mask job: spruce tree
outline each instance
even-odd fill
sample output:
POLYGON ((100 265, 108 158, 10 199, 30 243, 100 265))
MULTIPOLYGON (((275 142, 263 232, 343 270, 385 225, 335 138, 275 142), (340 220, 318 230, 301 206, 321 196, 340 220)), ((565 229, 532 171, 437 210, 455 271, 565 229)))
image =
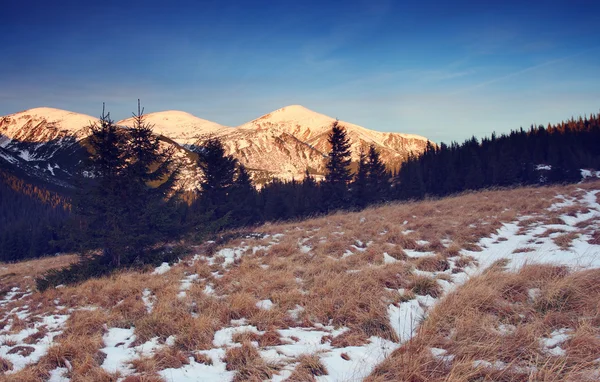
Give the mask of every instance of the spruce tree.
POLYGON ((146 123, 139 101, 137 114, 133 114, 134 126, 126 130, 128 135, 128 141, 126 149, 130 158, 127 168, 128 184, 128 216, 130 222, 128 232, 130 239, 130 254, 134 255, 140 262, 145 248, 161 240, 165 240, 177 234, 176 198, 178 194, 174 188, 180 170, 174 163, 174 148, 162 149, 159 137, 153 133, 153 126, 146 123))
POLYGON ((227 205, 228 197, 234 186, 235 176, 236 172, 237 160, 230 155, 226 155, 222 142, 216 137, 211 137, 200 147, 198 164, 203 174, 203 178, 200 184, 200 197, 198 201, 200 210, 209 214, 212 221, 218 221, 220 225, 225 226, 230 217, 230 210, 227 205))
POLYGON ((357 171, 354 177, 354 180, 351 186, 354 207, 363 208, 370 203, 371 199, 370 191, 372 191, 368 188, 369 166, 367 156, 361 147, 359 154, 359 159, 357 171))
POLYGON ((367 157, 367 167, 368 171, 367 176, 367 186, 370 195, 369 202, 379 202, 383 201, 387 198, 389 190, 390 175, 380 157, 380 155, 373 144, 371 143, 367 157))
POLYGON ((89 126, 90 135, 86 143, 88 147, 88 155, 84 157, 81 182, 73 202, 73 211, 78 218, 80 230, 78 232, 80 248, 101 248, 103 256, 115 267, 119 267, 121 263, 121 256, 129 242, 126 234, 128 225, 128 187, 127 166, 130 159, 129 153, 124 148, 126 144, 126 136, 120 132, 118 128, 103 109, 100 121, 89 126))
POLYGON ((319 185, 311 174, 307 167, 304 178, 298 190, 298 195, 297 200, 298 210, 301 214, 301 216, 309 216, 321 212, 322 208, 322 203, 321 190, 319 185))
POLYGON ((328 137, 328 141, 331 146, 331 150, 329 156, 326 166, 327 173, 325 177, 324 185, 325 197, 325 210, 332 210, 346 207, 349 201, 348 192, 348 185, 352 178, 350 168, 351 161, 350 142, 344 127, 340 126, 337 120, 332 124, 332 129, 328 137))
POLYGON ((229 198, 229 203, 232 213, 231 226, 245 226, 257 223, 261 220, 257 204, 257 192, 253 184, 249 173, 245 166, 239 163, 236 173, 236 177, 233 184, 229 198))

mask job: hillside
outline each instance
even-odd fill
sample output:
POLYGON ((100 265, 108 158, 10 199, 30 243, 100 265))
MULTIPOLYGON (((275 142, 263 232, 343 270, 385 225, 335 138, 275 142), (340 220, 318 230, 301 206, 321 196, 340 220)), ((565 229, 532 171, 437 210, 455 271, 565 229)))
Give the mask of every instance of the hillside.
POLYGON ((42 182, 60 186, 68 187, 77 162, 72 160, 81 152, 80 141, 88 135, 85 127, 99 120, 90 116, 58 109, 43 107, 28 110, 0 117, 0 160, 6 168, 10 168, 16 174, 38 179, 42 182))
MULTIPOLYGON (((330 150, 328 136, 335 118, 318 113, 299 105, 290 105, 274 111, 230 130, 223 130, 217 134, 223 141, 229 152, 249 168, 266 171, 281 179, 301 179, 307 167, 312 173, 322 175, 324 172, 325 158, 330 150)), ((383 160, 389 168, 397 168, 408 157, 409 153, 422 153, 426 147, 427 139, 417 135, 397 133, 385 133, 372 130, 344 121, 338 121, 346 129, 351 142, 352 159, 357 162, 360 149, 367 150, 372 143, 380 153, 383 160)), ((201 139, 196 144, 202 144, 201 139)))
MULTIPOLYGON (((145 115, 145 121, 152 126, 155 133, 160 134, 167 137, 181 145, 189 145, 194 143, 203 136, 217 133, 228 128, 213 122, 199 118, 185 112, 172 110, 170 111, 158 112, 145 115)), ((132 117, 117 122, 117 125, 124 126, 133 126, 134 121, 132 117)))
POLYGON ((439 200, 389 205, 286 224, 268 224, 249 231, 238 231, 225 235, 218 243, 188 244, 180 262, 141 272, 126 272, 74 286, 61 286, 42 293, 35 291, 32 277, 39 276, 45 268, 67 264, 72 258, 53 257, 24 263, 0 265, 0 277, 3 287, 0 296, 0 365, 7 381, 68 380, 123 381, 193 381, 200 377, 207 381, 280 380, 296 381, 491 380, 597 380, 600 323, 597 310, 600 260, 600 181, 592 181, 575 185, 476 192, 439 200))
MULTIPOLYGON (((166 144, 174 147, 185 166, 183 182, 189 190, 198 180, 192 178, 197 171, 188 159, 196 155, 189 150, 200 145, 210 136, 218 136, 223 142, 228 154, 232 154, 254 174, 255 179, 259 184, 273 177, 287 180, 302 179, 307 169, 315 175, 323 175, 328 151, 327 135, 335 119, 312 111, 301 106, 293 105, 275 111, 252 121, 234 128, 202 119, 185 112, 172 110, 147 114, 146 120, 166 144)), ((52 108, 42 107, 11 114, 0 118, 0 163, 17 176, 26 176, 54 186, 68 187, 72 186, 82 150, 88 132, 85 128, 99 119, 86 115, 52 108)), ((353 158, 357 159, 359 150, 373 143, 381 153, 382 158, 389 167, 397 168, 407 157, 409 153, 421 153, 425 148, 427 140, 420 136, 396 133, 383 133, 371 130, 343 121, 352 140, 353 158)), ((130 118, 116 122, 121 126, 131 126, 134 120, 130 118)))
MULTIPOLYGON (((63 110, 44 107, 27 110, 0 118, 0 162, 8 172, 29 182, 53 189, 61 189, 63 193, 72 187, 77 180, 78 166, 83 157, 87 138, 89 134, 87 127, 99 121, 99 119, 91 116, 63 110)), ((196 155, 183 147, 168 137, 161 137, 162 143, 164 148, 173 147, 177 162, 182 165, 181 185, 186 189, 194 189, 198 183, 199 171, 195 163, 196 155)), ((180 122, 185 116, 175 112, 173 120, 180 122)), ((165 117, 152 116, 153 119, 165 117)))

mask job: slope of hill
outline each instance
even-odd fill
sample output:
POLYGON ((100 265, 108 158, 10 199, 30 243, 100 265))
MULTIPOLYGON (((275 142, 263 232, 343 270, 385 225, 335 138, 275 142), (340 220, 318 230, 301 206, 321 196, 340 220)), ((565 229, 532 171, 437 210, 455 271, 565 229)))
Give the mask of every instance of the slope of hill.
MULTIPOLYGON (((197 141, 203 136, 217 133, 228 128, 213 122, 199 118, 185 112, 173 110, 153 113, 145 115, 145 121, 152 126, 155 133, 165 136, 182 145, 190 145, 197 141)), ((134 122, 132 117, 117 122, 118 125, 125 126, 132 126, 134 122)))
MULTIPOLYGON (((328 134, 335 119, 331 117, 312 111, 300 105, 291 105, 272 112, 231 130, 222 131, 219 135, 223 140, 229 152, 248 167, 270 172, 273 176, 283 179, 302 178, 307 167, 313 174, 324 174, 324 159, 329 151, 328 134)), ((339 121, 347 130, 352 146, 352 157, 356 162, 361 149, 366 150, 371 143, 379 150, 383 161, 391 168, 397 168, 407 157, 409 153, 419 153, 424 151, 427 142, 426 138, 416 135, 396 133, 384 133, 368 129, 348 122, 339 121)), ((201 140, 196 144, 202 144, 201 140)))
MULTIPOLYGON (((27 110, 0 118, 0 161, 4 162, 6 169, 15 175, 52 188, 58 186, 64 188, 72 187, 84 149, 85 141, 89 134, 87 127, 99 121, 99 119, 87 115, 56 109, 43 107, 27 110)), ((196 165, 196 154, 192 153, 167 136, 160 139, 165 147, 174 147, 177 159, 182 165, 182 171, 181 182, 185 189, 195 189, 199 178, 199 171, 196 165)), ((184 121, 186 116, 184 112, 150 117, 157 121, 171 116, 176 123, 184 121)), ((196 118, 189 115, 188 121, 196 118)), ((186 124, 181 130, 185 132, 186 124)))
POLYGON ((0 265, 3 294, 0 301, 0 366, 7 380, 109 380, 126 377, 125 382, 141 380, 192 381, 201 378, 208 381, 270 380, 311 381, 403 380, 418 375, 424 380, 545 380, 550 376, 568 380, 597 380, 600 321, 596 317, 600 275, 600 181, 594 181, 575 185, 478 192, 445 199, 417 203, 395 204, 299 222, 265 225, 254 230, 225 235, 238 238, 218 245, 212 242, 188 247, 188 255, 175 265, 164 264, 147 272, 126 272, 77 285, 36 292, 31 278, 47 259, 21 264, 0 265))
POLYGON ((93 117, 62 110, 44 107, 32 109, 5 116, 0 118, 0 160, 6 161, 10 166, 41 180, 65 186, 73 173, 75 164, 72 160, 81 149, 79 142, 88 135, 85 128, 99 119, 93 117))

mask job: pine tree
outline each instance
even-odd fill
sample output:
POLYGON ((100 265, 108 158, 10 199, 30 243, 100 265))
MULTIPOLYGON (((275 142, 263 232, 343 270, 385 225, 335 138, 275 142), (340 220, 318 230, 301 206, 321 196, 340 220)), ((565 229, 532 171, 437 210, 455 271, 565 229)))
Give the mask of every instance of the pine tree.
POLYGON ((236 173, 236 177, 232 187, 229 199, 229 202, 232 213, 231 226, 245 226, 257 223, 261 220, 257 203, 257 192, 252 183, 251 177, 245 166, 240 164, 237 169, 236 173))
POLYGON ((354 180, 351 186, 354 207, 363 208, 370 203, 371 197, 370 190, 368 185, 369 169, 369 165, 367 157, 365 153, 361 147, 359 154, 359 159, 357 171, 354 177, 354 180))
POLYGON ((134 126, 127 130, 128 138, 126 149, 130 158, 127 168, 128 186, 128 215, 130 223, 127 232, 130 238, 130 252, 140 260, 145 248, 159 241, 175 236, 177 232, 176 200, 178 193, 173 189, 179 173, 179 168, 174 163, 174 151, 173 147, 166 149, 161 148, 159 137, 153 133, 153 127, 145 122, 143 113, 138 99, 138 109, 137 114, 133 113, 134 121, 134 126))
POLYGON ((307 168, 305 172, 304 178, 298 190, 297 200, 298 209, 300 216, 309 216, 321 212, 322 208, 322 199, 320 186, 316 181, 307 168))
POLYGON ((102 248, 102 255, 114 266, 118 268, 121 264, 121 256, 129 242, 126 233, 129 222, 127 218, 128 206, 127 164, 130 160, 129 154, 124 148, 127 142, 125 137, 103 109, 99 123, 92 124, 89 128, 91 134, 87 140, 88 154, 84 159, 82 173, 84 181, 80 182, 78 191, 74 199, 73 210, 79 220, 79 227, 80 245, 84 248, 102 248))
POLYGON ((328 141, 331 146, 331 149, 326 167, 327 172, 324 183, 325 193, 326 198, 325 205, 326 210, 332 210, 346 207, 348 204, 348 185, 352 178, 350 168, 351 161, 350 144, 345 128, 339 125, 338 121, 334 121, 332 130, 328 137, 328 141))
POLYGON ((406 162, 404 162, 395 181, 396 185, 396 197, 400 199, 420 199, 424 197, 425 193, 425 184, 423 180, 423 176, 418 157, 414 156, 411 152, 406 162))
POLYGON ((480 150, 478 141, 474 136, 471 139, 463 144, 464 150, 468 159, 468 163, 465 163, 468 169, 464 179, 464 189, 476 190, 482 188, 484 184, 484 174, 482 164, 479 155, 480 150))
POLYGON ((369 200, 371 202, 380 202, 385 200, 388 194, 389 190, 390 175, 380 157, 380 154, 372 143, 369 148, 367 159, 367 187, 370 195, 369 200))
POLYGON ((227 205, 228 197, 234 186, 237 160, 230 155, 226 155, 222 142, 217 137, 212 137, 203 144, 199 153, 199 160, 198 164, 203 173, 203 178, 200 184, 200 197, 198 201, 200 205, 200 210, 206 212, 210 215, 211 220, 219 221, 221 225, 225 226, 230 217, 230 210, 227 205))

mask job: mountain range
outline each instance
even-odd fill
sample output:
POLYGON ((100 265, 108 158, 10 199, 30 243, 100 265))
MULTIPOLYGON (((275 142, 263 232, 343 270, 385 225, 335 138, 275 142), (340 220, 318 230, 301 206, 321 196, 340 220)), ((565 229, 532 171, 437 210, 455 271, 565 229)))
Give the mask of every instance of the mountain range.
MULTIPOLYGON (((334 118, 312 111, 300 105, 292 105, 277 110, 236 127, 227 127, 181 111, 164 111, 145 115, 145 121, 153 126, 155 133, 160 135, 164 143, 175 147, 179 159, 185 162, 183 179, 188 189, 196 186, 198 175, 195 164, 197 148, 210 137, 220 137, 228 153, 235 157, 251 171, 255 180, 260 183, 273 177, 289 180, 303 178, 306 170, 318 177, 323 176, 328 150, 328 137, 334 118)), ((82 145, 89 133, 86 127, 97 122, 98 118, 73 112, 45 107, 40 107, 0 117, 0 163, 20 175, 67 187, 72 183, 78 160, 77 152, 84 149, 82 145)), ((385 133, 372 130, 350 123, 339 121, 346 129, 351 142, 353 161, 357 160, 360 150, 374 144, 388 168, 396 168, 412 153, 422 153, 427 143, 427 139, 417 135, 397 133, 385 133)), ((133 125, 133 118, 117 121, 120 126, 127 127, 133 125)))

